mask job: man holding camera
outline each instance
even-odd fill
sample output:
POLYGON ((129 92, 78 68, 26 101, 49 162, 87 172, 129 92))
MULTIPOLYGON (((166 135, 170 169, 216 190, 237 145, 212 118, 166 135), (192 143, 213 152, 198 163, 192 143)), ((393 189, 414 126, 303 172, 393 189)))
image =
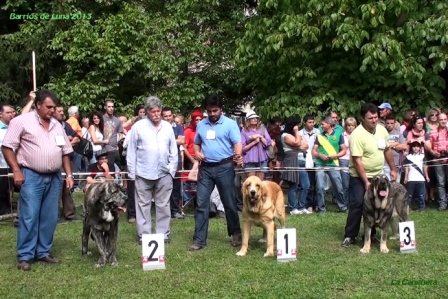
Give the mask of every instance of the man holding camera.
POLYGON ((438 117, 438 129, 430 131, 430 138, 431 148, 430 152, 435 158, 434 162, 435 167, 437 194, 438 194, 439 210, 440 211, 446 210, 447 206, 446 191, 446 174, 448 170, 447 167, 448 167, 447 163, 448 159, 441 159, 443 158, 447 158, 447 148, 448 144, 447 131, 447 115, 444 113, 440 113, 438 117))

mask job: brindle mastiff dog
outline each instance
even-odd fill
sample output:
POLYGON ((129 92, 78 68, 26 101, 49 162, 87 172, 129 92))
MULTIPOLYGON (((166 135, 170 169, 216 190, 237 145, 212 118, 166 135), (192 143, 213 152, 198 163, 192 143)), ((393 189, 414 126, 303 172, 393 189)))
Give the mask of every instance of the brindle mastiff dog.
POLYGON ((393 217, 397 215, 400 221, 407 221, 408 214, 407 191, 404 186, 396 182, 390 182, 386 175, 378 175, 372 178, 370 188, 365 192, 363 213, 364 227, 364 246, 360 251, 363 253, 369 253, 371 244, 371 231, 373 227, 379 227, 381 230, 381 237, 380 250, 383 254, 389 252, 387 245, 387 233, 388 229, 392 224, 392 230, 395 235, 398 231, 398 224, 394 225, 393 217))
POLYGON ((94 267, 100 267, 108 263, 112 265, 118 265, 116 254, 116 247, 118 231, 119 210, 125 211, 124 207, 127 201, 126 191, 118 185, 112 182, 104 182, 99 184, 93 184, 86 190, 84 202, 84 217, 82 243, 82 255, 89 255, 92 253, 88 251, 88 244, 89 236, 94 240, 97 245, 100 254, 100 258, 94 267))

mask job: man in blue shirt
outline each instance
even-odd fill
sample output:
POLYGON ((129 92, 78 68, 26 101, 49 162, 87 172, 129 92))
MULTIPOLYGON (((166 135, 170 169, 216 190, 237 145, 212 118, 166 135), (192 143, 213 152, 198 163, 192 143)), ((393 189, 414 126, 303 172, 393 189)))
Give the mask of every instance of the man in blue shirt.
POLYGON ((241 229, 238 214, 234 186, 235 172, 233 164, 242 165, 242 148, 240 131, 236 122, 222 114, 222 110, 223 102, 221 97, 217 95, 210 95, 203 100, 203 108, 207 110, 208 117, 204 119, 197 125, 196 134, 194 142, 195 158, 200 164, 198 171, 197 196, 197 206, 195 214, 195 230, 193 238, 193 243, 188 250, 193 251, 206 248, 207 240, 209 218, 210 198, 212 192, 216 184, 225 210, 228 236, 232 236, 232 246, 236 247, 241 245, 241 229))
MULTIPOLYGON (((173 128, 174 133, 176 141, 178 152, 178 160, 177 171, 182 170, 182 158, 180 148, 181 145, 184 145, 185 141, 184 130, 182 126, 175 124, 172 109, 168 107, 164 107, 162 110, 162 118, 166 121, 170 123, 173 128)), ((184 219, 184 215, 181 214, 179 208, 181 197, 181 184, 180 173, 177 173, 175 178, 173 178, 173 188, 170 199, 171 215, 172 218, 180 219, 184 219)))

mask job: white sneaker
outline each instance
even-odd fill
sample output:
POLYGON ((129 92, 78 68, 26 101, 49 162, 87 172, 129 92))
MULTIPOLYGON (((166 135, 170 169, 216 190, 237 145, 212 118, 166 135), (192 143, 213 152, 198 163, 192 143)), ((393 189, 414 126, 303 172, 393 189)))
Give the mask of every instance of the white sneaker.
POLYGON ((307 214, 312 214, 313 213, 313 209, 314 208, 310 207, 306 210, 310 213, 307 214))
POLYGON ((302 214, 311 214, 314 212, 310 212, 310 211, 306 209, 303 209, 299 211, 301 215, 302 214))
POLYGON ((290 213, 292 215, 298 215, 303 213, 297 209, 293 209, 290 213))

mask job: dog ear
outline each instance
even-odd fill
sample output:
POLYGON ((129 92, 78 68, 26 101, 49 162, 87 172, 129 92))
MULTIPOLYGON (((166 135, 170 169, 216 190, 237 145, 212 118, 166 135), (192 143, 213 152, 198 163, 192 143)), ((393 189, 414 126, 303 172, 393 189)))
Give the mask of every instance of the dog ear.
POLYGON ((259 193, 260 191, 263 203, 265 202, 268 195, 267 188, 262 182, 260 185, 259 193))
POLYGON ((247 194, 247 188, 249 184, 249 180, 247 179, 246 179, 243 184, 241 188, 241 191, 244 196, 247 194))

